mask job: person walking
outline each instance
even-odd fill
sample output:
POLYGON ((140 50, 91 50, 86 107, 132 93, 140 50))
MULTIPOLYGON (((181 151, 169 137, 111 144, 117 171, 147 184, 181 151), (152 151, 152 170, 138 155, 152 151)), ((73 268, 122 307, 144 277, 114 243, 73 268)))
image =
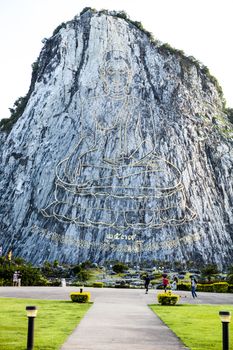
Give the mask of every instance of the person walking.
POLYGON ((168 285, 169 285, 169 281, 166 274, 165 276, 164 274, 162 281, 163 286, 165 293, 166 293, 168 285))
POLYGON ((192 296, 193 298, 197 298, 196 290, 197 284, 197 282, 194 276, 189 277, 191 278, 191 290, 192 296))
POLYGON ((145 281, 145 285, 144 283, 146 291, 145 294, 148 294, 148 291, 151 278, 147 275, 146 274, 145 281))

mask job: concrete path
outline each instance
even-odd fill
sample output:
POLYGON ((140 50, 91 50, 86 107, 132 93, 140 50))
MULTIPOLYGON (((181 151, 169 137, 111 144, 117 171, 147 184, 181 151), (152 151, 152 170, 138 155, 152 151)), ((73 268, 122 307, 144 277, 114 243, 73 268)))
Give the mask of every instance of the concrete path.
MULTIPOLYGON (((94 303, 73 333, 62 347, 61 350, 119 350, 180 350, 187 349, 171 331, 160 320, 149 308, 147 305, 157 303, 157 290, 150 290, 149 294, 145 294, 143 289, 110 289, 85 288, 84 290, 91 292, 91 299, 94 303)), ((69 295, 71 291, 79 291, 79 288, 71 287, 0 287, 0 297, 7 297, 60 300, 70 300, 69 295)), ((222 304, 233 304, 233 294, 199 293, 197 299, 192 299, 190 292, 176 291, 181 296, 180 303, 208 304, 220 304, 219 310, 222 304)))
MULTIPOLYGON (((97 297, 94 304, 82 320, 80 324, 62 347, 61 350, 156 350, 176 350, 187 349, 172 332, 168 327, 164 325, 161 321, 149 308, 146 304, 151 302, 151 295, 145 295, 143 290, 129 291, 131 290, 112 290, 110 289, 97 297)), ((153 294, 153 302, 155 302, 153 294)))

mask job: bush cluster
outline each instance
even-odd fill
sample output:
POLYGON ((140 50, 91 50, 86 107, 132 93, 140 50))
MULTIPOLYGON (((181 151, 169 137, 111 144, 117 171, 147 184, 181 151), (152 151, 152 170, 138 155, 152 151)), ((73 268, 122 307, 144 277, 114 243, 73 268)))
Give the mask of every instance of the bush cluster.
POLYGON ((103 282, 94 282, 93 285, 93 287, 98 288, 103 288, 104 285, 103 282))
POLYGON ((178 302, 179 298, 179 296, 169 291, 169 292, 157 294, 159 295, 157 296, 159 304, 164 305, 174 305, 178 302))
POLYGON ((115 285, 115 288, 130 288, 130 285, 124 281, 121 281, 115 285))
POLYGON ((13 284, 13 275, 15 271, 18 271, 21 275, 21 285, 24 286, 44 286, 48 285, 48 280, 45 278, 43 276, 38 268, 33 267, 30 263, 26 263, 23 259, 19 258, 17 258, 13 259, 15 260, 9 261, 4 257, 0 257, 0 285, 5 286, 12 286, 13 284))
POLYGON ((177 283, 177 290, 188 291, 192 290, 191 289, 191 283, 187 282, 179 282, 181 283, 177 283))
POLYGON ((128 270, 128 266, 126 264, 119 262, 115 264, 112 268, 114 272, 118 273, 122 273, 127 270, 128 270))
POLYGON ((227 293, 228 291, 229 284, 226 282, 216 282, 218 283, 213 283, 213 291, 219 293, 227 293))
POLYGON ((213 292, 213 284, 209 283, 210 284, 206 284, 198 283, 197 286, 197 290, 200 292, 213 292))
POLYGON ((70 297, 72 301, 72 302, 83 303, 88 303, 90 300, 90 296, 91 298, 90 292, 72 292, 71 294, 70 292, 70 297))
MULTIPOLYGON (((197 290, 200 292, 209 292, 224 293, 229 292, 229 284, 226 282, 218 282, 214 283, 198 283, 197 286, 197 290)), ((192 290, 191 289, 191 284, 187 282, 182 282, 177 284, 177 290, 188 291, 192 290)))

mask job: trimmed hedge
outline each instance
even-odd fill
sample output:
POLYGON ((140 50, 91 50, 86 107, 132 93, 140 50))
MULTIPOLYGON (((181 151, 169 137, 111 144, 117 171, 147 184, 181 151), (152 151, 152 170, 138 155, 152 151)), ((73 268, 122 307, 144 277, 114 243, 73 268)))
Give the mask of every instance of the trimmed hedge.
POLYGON ((191 283, 187 282, 179 282, 181 283, 177 283, 177 290, 188 291, 192 290, 191 289, 191 283))
POLYGON ((213 292, 213 284, 197 284, 197 290, 200 292, 213 292))
POLYGON ((150 282, 152 286, 154 286, 158 284, 158 281, 156 280, 151 280, 150 282))
POLYGON ((116 283, 115 288, 130 288, 130 285, 129 284, 125 284, 121 283, 123 284, 117 284, 116 283))
POLYGON ((216 282, 218 283, 213 283, 213 291, 219 293, 227 293, 228 291, 229 284, 226 282, 216 282))
POLYGON ((93 287, 98 288, 103 288, 103 284, 104 286, 103 282, 94 282, 93 285, 93 287))
POLYGON ((162 293, 158 294, 157 299, 158 297, 158 302, 162 305, 174 305, 178 302, 179 298, 179 296, 175 294, 173 294, 169 291, 170 292, 162 293))
POLYGON ((197 290, 201 292, 211 292, 222 293, 226 293, 228 292, 229 284, 226 282, 215 282, 217 283, 205 284, 198 284, 197 286, 197 290))
POLYGON ((91 298, 90 292, 72 292, 71 294, 70 292, 70 297, 72 301, 73 302, 82 303, 86 303, 90 301, 90 296, 91 298))
MULTIPOLYGON (((217 282, 215 283, 204 283, 206 284, 198 283, 197 286, 197 291, 202 292, 212 292, 221 293, 225 293, 229 291, 229 284, 226 282, 217 282)), ((177 290, 190 291, 191 289, 191 284, 186 282, 182 282, 177 284, 177 290)))

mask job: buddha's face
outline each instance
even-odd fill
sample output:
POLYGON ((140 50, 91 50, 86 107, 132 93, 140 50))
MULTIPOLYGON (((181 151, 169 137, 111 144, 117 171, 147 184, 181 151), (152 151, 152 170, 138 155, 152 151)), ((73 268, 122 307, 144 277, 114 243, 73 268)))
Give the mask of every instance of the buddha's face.
POLYGON ((109 92, 114 95, 123 95, 127 91, 129 83, 130 77, 130 72, 129 67, 123 58, 113 58, 108 61, 107 62, 105 68, 105 78, 108 88, 109 92))

